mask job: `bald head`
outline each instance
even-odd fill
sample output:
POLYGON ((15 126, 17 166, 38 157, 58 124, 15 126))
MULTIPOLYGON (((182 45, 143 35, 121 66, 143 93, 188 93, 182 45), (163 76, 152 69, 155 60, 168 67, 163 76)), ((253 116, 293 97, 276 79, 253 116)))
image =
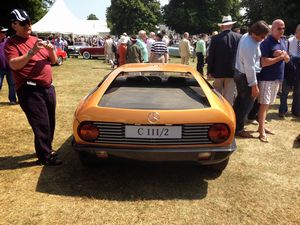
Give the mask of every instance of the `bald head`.
POLYGON ((279 19, 275 20, 272 23, 271 33, 273 37, 277 40, 278 40, 283 36, 285 29, 285 24, 283 20, 279 19))

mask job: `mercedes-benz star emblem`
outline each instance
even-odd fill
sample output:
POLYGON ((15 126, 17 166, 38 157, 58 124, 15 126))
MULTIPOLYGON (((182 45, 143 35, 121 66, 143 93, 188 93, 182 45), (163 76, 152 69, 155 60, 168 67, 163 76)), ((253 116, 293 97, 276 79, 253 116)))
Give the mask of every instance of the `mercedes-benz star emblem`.
POLYGON ((158 112, 152 112, 150 113, 149 113, 148 117, 148 121, 153 124, 158 122, 160 120, 160 116, 158 112))

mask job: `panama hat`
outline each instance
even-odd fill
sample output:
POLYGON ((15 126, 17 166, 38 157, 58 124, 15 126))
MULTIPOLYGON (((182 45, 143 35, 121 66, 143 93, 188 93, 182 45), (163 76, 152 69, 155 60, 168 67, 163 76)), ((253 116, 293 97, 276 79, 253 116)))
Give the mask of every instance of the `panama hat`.
POLYGON ((232 21, 232 17, 229 15, 227 16, 223 16, 222 21, 222 23, 218 23, 218 26, 229 25, 235 24, 236 22, 237 21, 232 21))

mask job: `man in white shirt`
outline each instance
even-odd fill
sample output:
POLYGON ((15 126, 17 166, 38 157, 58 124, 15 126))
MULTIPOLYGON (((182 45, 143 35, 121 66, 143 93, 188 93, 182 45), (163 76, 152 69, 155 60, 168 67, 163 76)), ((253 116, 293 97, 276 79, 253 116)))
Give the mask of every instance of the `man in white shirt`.
POLYGON ((255 100, 255 98, 259 96, 259 91, 257 79, 256 74, 260 72, 261 68, 260 63, 261 53, 259 45, 262 40, 267 36, 269 32, 269 28, 267 23, 263 21, 259 21, 254 23, 249 30, 249 33, 244 34, 241 39, 239 43, 236 58, 235 67, 236 71, 234 76, 234 80, 236 84, 238 94, 236 98, 233 106, 236 116, 236 136, 244 138, 253 138, 252 134, 244 130, 244 126, 246 118, 252 107, 255 100))
POLYGON ((300 80, 299 76, 300 60, 300 24, 299 24, 296 29, 295 36, 288 39, 289 44, 288 51, 289 54, 291 58, 291 63, 293 64, 287 65, 287 64, 284 66, 289 67, 287 66, 292 66, 296 67, 295 70, 287 70, 290 68, 285 68, 285 76, 282 85, 282 92, 280 97, 279 116, 280 117, 284 117, 288 110, 287 100, 289 92, 293 86, 293 98, 292 107, 291 112, 292 110, 293 115, 299 117, 300 115, 300 80))

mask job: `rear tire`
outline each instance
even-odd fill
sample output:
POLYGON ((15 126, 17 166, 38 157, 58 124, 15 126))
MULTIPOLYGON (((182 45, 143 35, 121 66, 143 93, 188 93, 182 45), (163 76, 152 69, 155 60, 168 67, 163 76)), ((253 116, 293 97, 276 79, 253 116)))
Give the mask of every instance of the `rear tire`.
POLYGON ((83 58, 86 59, 90 59, 91 58, 91 54, 87 51, 84 51, 82 54, 83 58))
POLYGON ((63 64, 63 58, 60 56, 59 55, 57 62, 58 67, 59 66, 63 64))
POLYGON ((222 173, 223 170, 227 167, 229 160, 229 158, 227 158, 227 159, 219 163, 210 165, 207 165, 206 168, 211 171, 215 172, 222 173))

